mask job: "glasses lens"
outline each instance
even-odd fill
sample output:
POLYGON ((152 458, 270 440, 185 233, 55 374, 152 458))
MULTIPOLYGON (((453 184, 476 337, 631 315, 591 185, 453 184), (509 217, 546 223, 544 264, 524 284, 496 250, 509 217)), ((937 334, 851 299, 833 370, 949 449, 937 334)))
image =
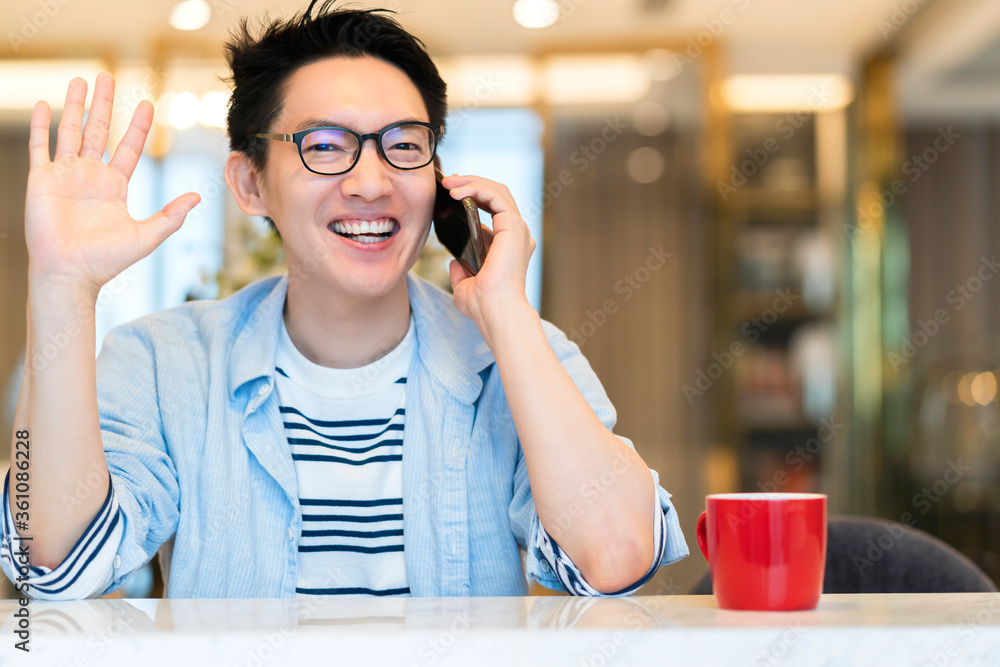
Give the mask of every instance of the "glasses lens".
POLYGON ((302 140, 301 151, 303 159, 307 167, 317 172, 333 174, 346 170, 353 164, 358 148, 358 142, 355 136, 345 131, 332 129, 320 129, 307 133, 302 140))
POLYGON ((435 138, 433 132, 425 126, 414 124, 404 124, 386 131, 382 136, 381 145, 386 158, 392 166, 402 169, 411 169, 424 166, 432 160, 435 146, 435 138))

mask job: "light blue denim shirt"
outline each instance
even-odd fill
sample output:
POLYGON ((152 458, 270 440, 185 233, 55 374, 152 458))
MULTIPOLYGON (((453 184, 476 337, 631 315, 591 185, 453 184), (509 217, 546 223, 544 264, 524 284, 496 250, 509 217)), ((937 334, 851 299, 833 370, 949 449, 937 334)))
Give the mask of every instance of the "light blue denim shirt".
MULTIPOLYGON (((132 572, 149 561, 165 541, 174 536, 168 590, 169 597, 289 597, 295 595, 297 540, 303 526, 295 474, 274 389, 275 358, 288 277, 264 279, 221 301, 194 302, 117 327, 106 338, 97 364, 98 398, 104 449, 123 526, 108 593, 120 587, 132 572)), ((416 596, 526 595, 527 576, 557 591, 564 588, 539 547, 546 543, 533 502, 525 462, 494 359, 474 323, 457 312, 450 295, 412 274, 406 276, 418 347, 408 375, 403 477, 405 564, 411 593, 416 596)), ((616 412, 582 353, 557 327, 543 321, 544 332, 558 357, 601 421, 612 430, 616 412)), ((666 536, 660 566, 689 555, 669 496, 657 483, 658 501, 665 518, 666 536)), ((0 563, 13 580, 10 561, 5 558, 0 563)))

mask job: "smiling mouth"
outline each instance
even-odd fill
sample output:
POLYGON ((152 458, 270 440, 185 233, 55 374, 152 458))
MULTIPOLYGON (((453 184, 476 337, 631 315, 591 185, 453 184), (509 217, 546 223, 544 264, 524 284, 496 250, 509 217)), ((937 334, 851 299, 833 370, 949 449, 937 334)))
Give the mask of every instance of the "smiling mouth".
POLYGON ((330 224, 328 228, 341 237, 361 243, 370 244, 377 243, 387 239, 394 235, 398 229, 398 225, 395 220, 388 218, 381 218, 374 220, 337 221, 330 224))

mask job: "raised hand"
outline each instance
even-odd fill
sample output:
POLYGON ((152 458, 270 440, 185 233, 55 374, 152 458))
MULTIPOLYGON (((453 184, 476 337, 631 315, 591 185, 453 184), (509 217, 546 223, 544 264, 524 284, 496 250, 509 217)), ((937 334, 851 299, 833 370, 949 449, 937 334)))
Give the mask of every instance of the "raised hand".
POLYGON ((69 83, 63 116, 59 125, 55 157, 50 160, 49 149, 50 110, 46 102, 37 102, 32 113, 29 145, 30 165, 25 208, 25 229, 30 275, 67 283, 94 292, 121 272, 148 254, 180 227, 186 215, 201 200, 196 193, 187 193, 173 200, 157 213, 142 221, 133 220, 126 207, 127 186, 137 164, 152 121, 153 107, 147 100, 139 103, 124 136, 108 164, 103 163, 114 99, 114 78, 102 72, 97 78, 91 110, 84 128, 83 121, 87 84, 83 79, 74 79, 69 83))

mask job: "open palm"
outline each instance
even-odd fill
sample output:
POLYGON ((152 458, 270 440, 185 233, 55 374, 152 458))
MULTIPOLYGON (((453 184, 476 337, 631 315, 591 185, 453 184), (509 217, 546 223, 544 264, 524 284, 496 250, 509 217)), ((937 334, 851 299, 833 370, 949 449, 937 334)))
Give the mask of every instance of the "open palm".
POLYGON ((66 280, 95 291, 131 265, 148 254, 180 227, 187 213, 200 200, 194 192, 183 195, 146 220, 137 221, 127 212, 126 199, 128 183, 137 164, 152 121, 153 107, 147 102, 140 103, 122 140, 108 164, 103 163, 114 96, 114 80, 109 74, 103 73, 97 79, 91 111, 84 129, 83 116, 87 85, 82 79, 73 79, 68 88, 64 113, 59 126, 55 158, 49 158, 49 135, 50 113, 47 103, 39 102, 33 110, 29 145, 30 165, 26 201, 25 232, 29 255, 29 269, 33 274, 66 280))

